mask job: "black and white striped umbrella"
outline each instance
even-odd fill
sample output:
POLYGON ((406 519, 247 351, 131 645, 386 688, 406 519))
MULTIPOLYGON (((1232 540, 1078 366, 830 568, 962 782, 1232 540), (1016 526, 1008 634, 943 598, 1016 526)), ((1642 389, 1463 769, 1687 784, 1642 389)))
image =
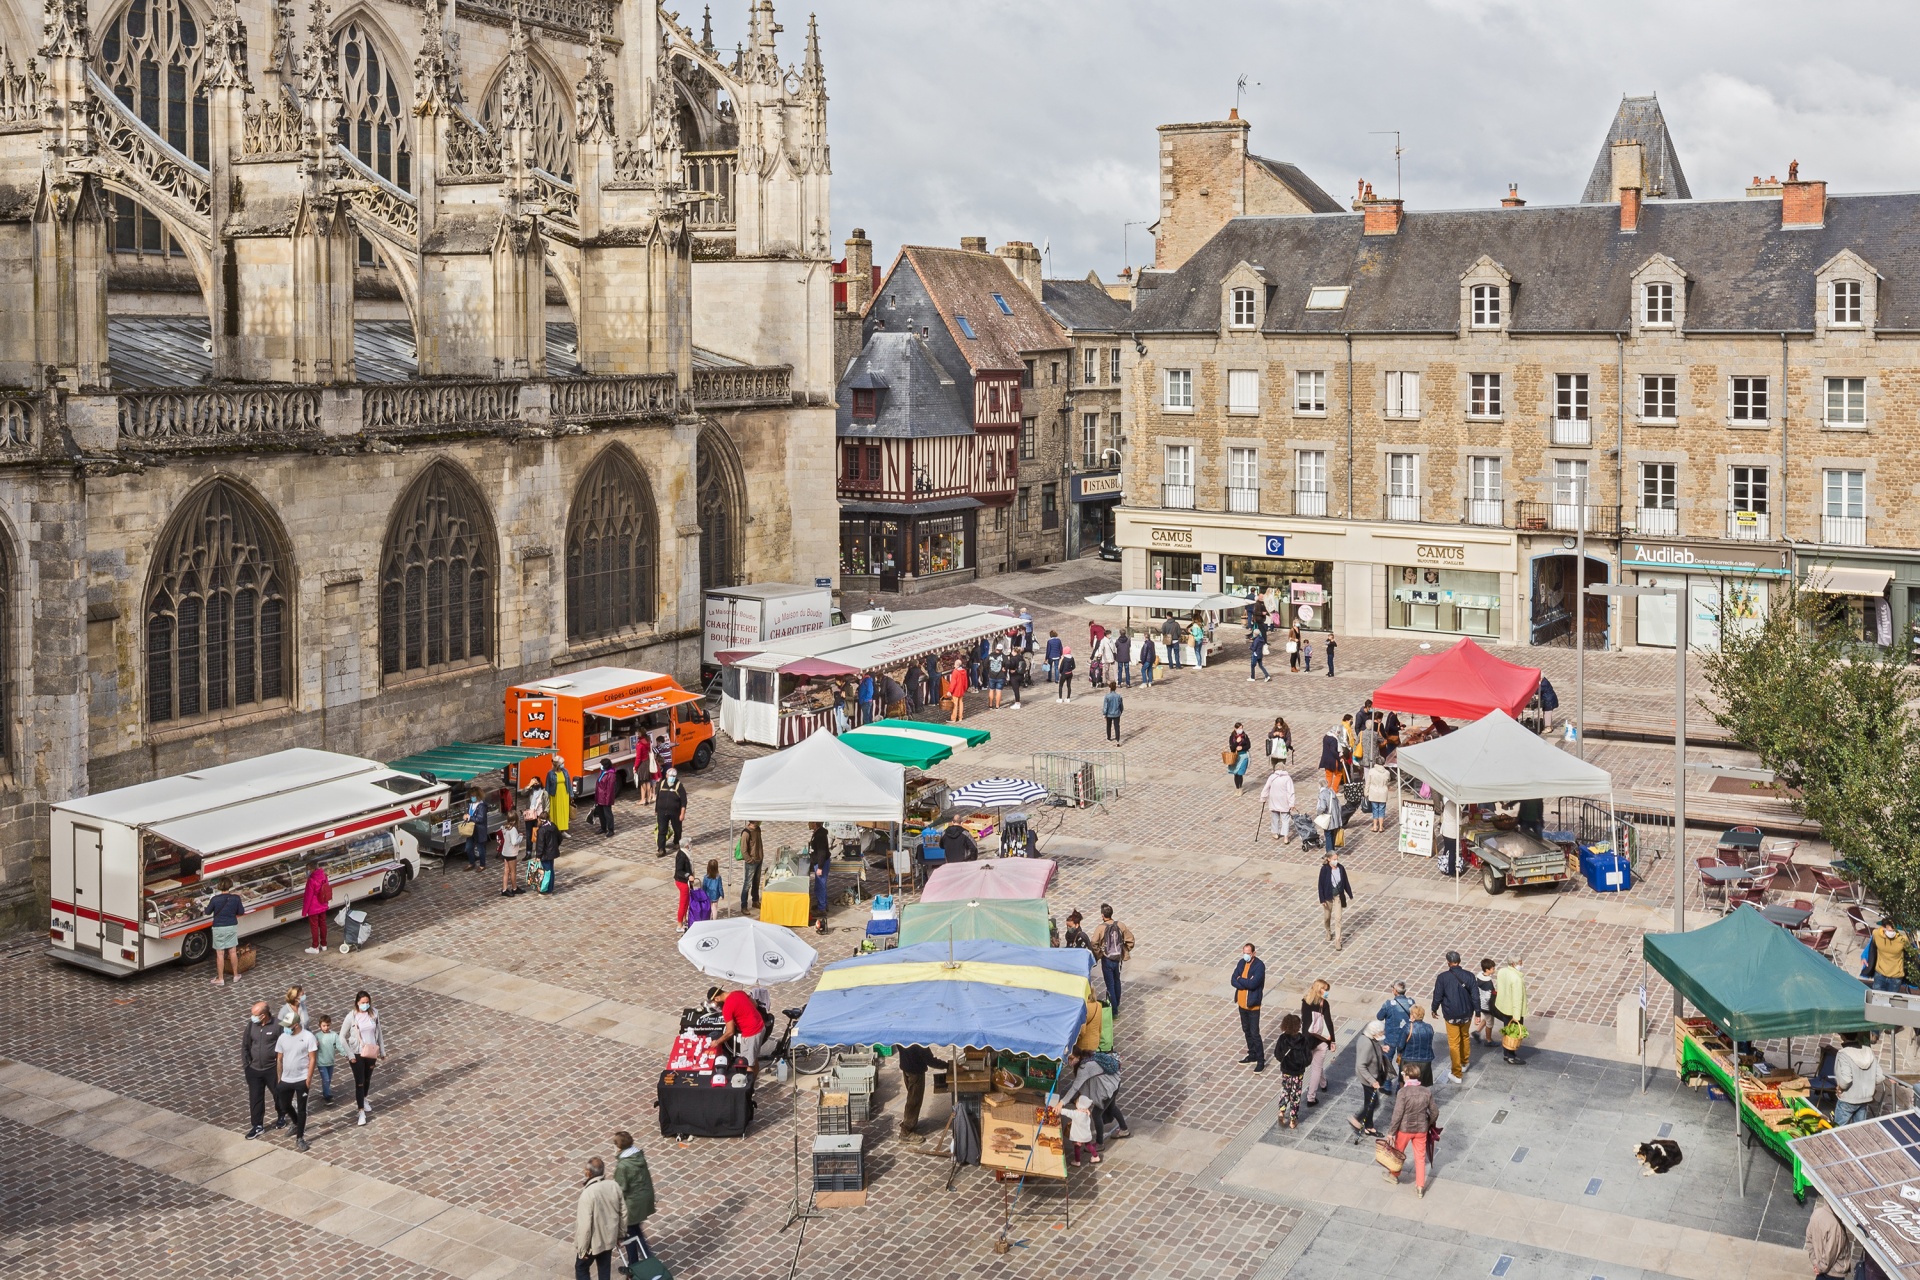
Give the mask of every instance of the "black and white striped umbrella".
POLYGON ((1008 808, 1024 805, 1045 803, 1048 795, 1047 789, 1039 784, 1025 779, 1007 776, 986 779, 966 784, 949 792, 948 804, 958 807, 1008 808))

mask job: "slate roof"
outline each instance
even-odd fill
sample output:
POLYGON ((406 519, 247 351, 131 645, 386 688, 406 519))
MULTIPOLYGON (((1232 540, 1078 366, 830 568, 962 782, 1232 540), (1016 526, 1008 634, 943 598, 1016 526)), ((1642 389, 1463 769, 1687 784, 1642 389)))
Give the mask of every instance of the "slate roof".
POLYGON ((1602 141, 1597 159, 1581 198, 1582 203, 1611 203, 1618 199, 1612 185, 1612 145, 1618 142, 1635 141, 1642 143, 1645 151, 1646 185, 1643 193, 1646 198, 1691 199, 1691 193, 1678 161, 1670 134, 1656 96, 1623 97, 1607 134, 1602 141))
POLYGON ((839 437, 913 439, 973 434, 970 390, 963 390, 935 358, 924 339, 911 332, 882 330, 873 331, 859 353, 851 360, 839 386, 836 433, 839 437), (879 388, 876 419, 853 419, 851 390, 856 386, 879 388))
POLYGON ((1453 212, 1407 212, 1397 234, 1362 237, 1360 214, 1235 219, 1136 305, 1131 326, 1140 333, 1219 332, 1222 279, 1243 261, 1260 265, 1273 289, 1263 328, 1267 332, 1458 333, 1460 326, 1460 279, 1484 254, 1502 265, 1515 279, 1510 328, 1515 333, 1611 333, 1629 330, 1632 275, 1656 253, 1670 257, 1688 277, 1685 327, 1692 332, 1809 332, 1814 328, 1815 272, 1844 249, 1853 250, 1880 274, 1876 330, 1920 332, 1920 193, 1829 197, 1822 228, 1782 230, 1780 200, 1650 202, 1643 207, 1637 233, 1622 234, 1615 205, 1536 206, 1453 212), (1342 311, 1305 311, 1308 290, 1315 285, 1350 285, 1348 304, 1342 311))
MULTIPOLYGON (((114 387, 132 390, 202 385, 210 380, 212 372, 210 325, 204 316, 121 315, 108 318, 108 340, 114 387)), ((358 320, 355 325, 355 367, 358 382, 389 383, 416 380, 418 369, 412 324, 406 320, 358 320)), ((548 377, 580 376, 583 372, 575 352, 575 326, 569 322, 550 322, 547 326, 548 377)), ((726 360, 707 353, 710 363, 726 360)))
POLYGON ((1043 305, 1053 320, 1067 332, 1118 332, 1129 324, 1130 308, 1124 303, 1112 297, 1094 275, 1080 280, 1043 280, 1043 305))
POLYGON ((970 370, 1021 371, 1024 353, 1065 349, 1071 345, 1040 304, 998 256, 976 251, 923 246, 904 246, 901 251, 919 277, 970 370), (956 321, 965 315, 976 336, 969 339, 956 321), (1005 301, 1013 314, 1005 314, 994 300, 995 294, 1005 301))
POLYGON ((1295 164, 1249 155, 1247 159, 1259 165, 1291 191, 1313 213, 1333 213, 1345 211, 1345 207, 1330 195, 1295 164))

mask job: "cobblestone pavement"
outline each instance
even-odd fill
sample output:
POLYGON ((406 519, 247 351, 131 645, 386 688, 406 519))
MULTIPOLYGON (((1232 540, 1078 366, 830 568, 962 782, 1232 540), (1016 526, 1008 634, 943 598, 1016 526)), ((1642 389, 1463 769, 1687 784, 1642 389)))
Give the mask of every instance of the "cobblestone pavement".
MULTIPOLYGON (((649 1233, 684 1280, 795 1275, 1275 1277, 1346 1247, 1338 1230, 1311 1247, 1300 1225, 1330 1222, 1310 1177, 1276 1192, 1223 1177, 1266 1129, 1278 1083, 1233 1064, 1242 1052, 1224 978, 1242 940, 1261 943, 1275 1023, 1296 989, 1324 976, 1343 1029, 1369 1016, 1395 978, 1423 998, 1445 950, 1526 960, 1542 1044, 1572 1052, 1611 1052, 1616 1005, 1640 982, 1640 933, 1670 926, 1671 863, 1627 894, 1485 894, 1393 849, 1390 835, 1355 834, 1344 854, 1358 893, 1338 952, 1323 936, 1311 886, 1317 859, 1259 830, 1260 765, 1236 793, 1218 757, 1235 719, 1258 736, 1277 713, 1291 721, 1306 782, 1319 734, 1419 649, 1415 640, 1343 640, 1338 676, 1287 675, 1253 686, 1236 657, 1126 692, 1123 792, 1100 808, 1040 814, 1045 851, 1059 860, 1054 913, 1110 902, 1138 937, 1116 1035, 1134 1134, 1072 1180, 1071 1226, 1058 1187, 1030 1188, 1011 1205, 1010 1253, 996 1254, 1003 1190, 969 1169, 947 1190, 948 1165, 895 1140, 891 1116, 867 1124, 869 1201, 787 1229, 796 1147, 812 1137, 811 1099, 768 1083, 747 1140, 680 1143, 659 1136, 651 1088, 679 1012, 708 986, 676 953, 669 865, 654 856, 651 817, 624 797, 611 840, 577 823, 560 861, 557 895, 500 899, 497 873, 433 868, 401 899, 372 906, 378 945, 354 955, 305 956, 292 928, 264 940, 261 964, 236 987, 211 989, 206 970, 163 970, 118 983, 50 962, 35 942, 0 951, 0 1056, 229 1132, 245 1127, 245 1100, 234 1051, 247 1004, 302 982, 314 1011, 342 1011, 360 987, 375 996, 395 1046, 376 1074, 374 1122, 355 1127, 349 1104, 314 1109, 312 1161, 431 1198, 453 1211, 557 1240, 570 1235, 579 1164, 622 1126, 642 1136, 661 1196, 649 1233)), ((0 1269, 20 1275, 105 1273, 100 1256, 150 1275, 431 1275, 384 1244, 313 1235, 312 1208, 291 1197, 261 1208, 78 1149, 54 1133, 16 1123, 0 1100, 0 1269), (78 1163, 85 1176, 54 1188, 39 1171, 78 1163)), ((1036 751, 1104 749, 1097 697, 1062 704, 1034 689, 1024 708, 968 712, 994 739, 936 769, 951 782, 1030 769, 1036 751)), ((1089 617, 1115 618, 1080 598, 1115 585, 1112 566, 1083 562, 913 601, 1022 603, 1081 650, 1089 617)), ((765 752, 723 744, 711 769, 692 777, 687 843, 698 863, 713 857, 736 895, 726 806, 742 760, 765 752)), ((1670 661, 1654 655, 1590 655, 1587 707, 1663 708, 1670 697, 1670 661)), ((1588 755, 1627 785, 1671 785, 1670 748, 1594 741, 1588 755)), ((841 905, 820 948, 828 961, 853 951, 866 913, 841 905)), ((1572 653, 1529 648, 1524 658, 1545 665, 1570 704, 1572 653)), ((518 1265, 433 1259, 450 1274, 495 1277, 518 1265)), ((812 981, 776 990, 776 1005, 802 1004, 812 981)), ((880 1100, 897 1112, 898 1076, 883 1072, 880 1100)), ((836 894, 854 886, 854 870, 838 868, 836 894)), ((795 828, 771 831, 774 843, 798 843, 795 828)), ((1697 749, 1698 759, 1739 759, 1738 753, 1697 749)))

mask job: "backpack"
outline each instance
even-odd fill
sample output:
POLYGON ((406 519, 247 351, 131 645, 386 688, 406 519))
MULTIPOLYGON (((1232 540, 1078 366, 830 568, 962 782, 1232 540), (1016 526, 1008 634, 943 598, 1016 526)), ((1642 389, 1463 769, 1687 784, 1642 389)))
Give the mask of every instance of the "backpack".
POLYGON ((1283 1035, 1276 1039, 1274 1047, 1274 1056, 1282 1072, 1290 1076, 1303 1076, 1312 1063, 1313 1042, 1303 1035, 1292 1036, 1293 1043, 1289 1044, 1289 1036, 1283 1035))
POLYGON ((1102 937, 1102 954, 1105 959, 1120 960, 1124 958, 1125 948, 1124 938, 1117 923, 1109 921, 1102 937))

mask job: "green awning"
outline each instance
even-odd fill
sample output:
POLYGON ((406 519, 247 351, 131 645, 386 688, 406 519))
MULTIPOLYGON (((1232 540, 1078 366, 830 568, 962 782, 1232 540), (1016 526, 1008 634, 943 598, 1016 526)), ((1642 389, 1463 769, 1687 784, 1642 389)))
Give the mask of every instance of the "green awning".
POLYGON ((954 739, 919 731, 917 724, 913 730, 887 728, 870 725, 838 735, 843 744, 871 757, 911 767, 924 769, 950 758, 957 744, 954 739))
POLYGON ((948 940, 990 939, 1033 947, 1048 947, 1052 938, 1045 899, 992 899, 908 904, 900 911, 899 946, 948 940))
POLYGON ((546 754, 551 749, 540 747, 507 746, 496 744, 452 743, 388 763, 391 769, 414 774, 430 773, 445 782, 467 782, 479 775, 511 767, 530 757, 546 754))
POLYGON ((1643 937, 1643 957, 1687 999, 1737 1040, 1756 1040, 1876 1029, 1865 1015, 1865 986, 1746 904, 1709 926, 1683 933, 1650 934, 1643 937))
POLYGON ((923 731, 953 738, 968 748, 976 747, 991 739, 989 731, 965 725, 942 721, 920 721, 888 718, 872 721, 868 727, 883 727, 923 731))

